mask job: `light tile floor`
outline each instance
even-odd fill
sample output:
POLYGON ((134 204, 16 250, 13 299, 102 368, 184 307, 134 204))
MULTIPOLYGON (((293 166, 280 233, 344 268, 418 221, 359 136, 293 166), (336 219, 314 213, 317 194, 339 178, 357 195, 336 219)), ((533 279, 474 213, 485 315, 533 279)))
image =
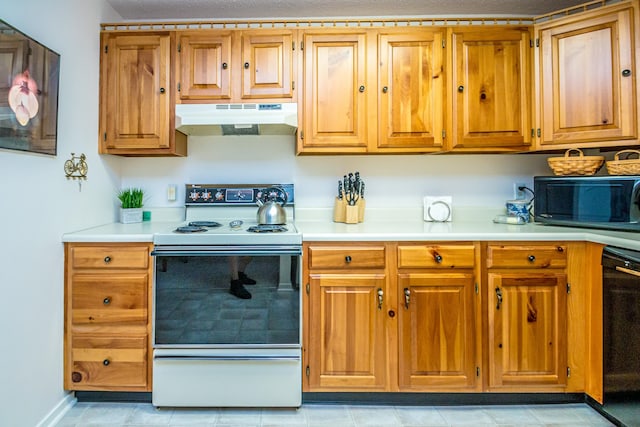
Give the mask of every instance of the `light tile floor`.
POLYGON ((503 427, 511 426, 526 427, 590 427, 613 426, 610 422, 586 404, 515 405, 501 406, 385 406, 306 404, 299 409, 209 409, 155 408, 149 403, 99 403, 79 402, 58 422, 57 427, 100 427, 127 426, 132 427, 155 426, 191 427, 236 426, 311 427, 315 426, 342 427, 382 426, 386 427, 401 426, 442 427, 446 426, 503 427))

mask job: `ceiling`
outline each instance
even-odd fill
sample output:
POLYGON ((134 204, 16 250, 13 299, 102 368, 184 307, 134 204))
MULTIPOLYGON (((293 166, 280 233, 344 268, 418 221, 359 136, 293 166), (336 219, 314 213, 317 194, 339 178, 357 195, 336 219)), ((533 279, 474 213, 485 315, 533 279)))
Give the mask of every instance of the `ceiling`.
POLYGON ((535 16, 584 3, 584 0, 405 0, 228 0, 106 0, 124 20, 221 20, 275 18, 363 17, 452 16, 466 17, 479 15, 484 16, 535 16))

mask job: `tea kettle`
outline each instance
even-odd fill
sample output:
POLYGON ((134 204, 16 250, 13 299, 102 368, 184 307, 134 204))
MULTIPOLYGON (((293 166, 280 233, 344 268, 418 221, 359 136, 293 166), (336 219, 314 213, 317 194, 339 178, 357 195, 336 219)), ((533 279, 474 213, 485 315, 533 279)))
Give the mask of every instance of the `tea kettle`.
POLYGON ((286 224, 286 212, 284 208, 287 201, 287 195, 283 188, 279 187, 270 187, 263 190, 262 195, 255 200, 259 207, 257 214, 257 221, 259 225, 279 225, 286 224))

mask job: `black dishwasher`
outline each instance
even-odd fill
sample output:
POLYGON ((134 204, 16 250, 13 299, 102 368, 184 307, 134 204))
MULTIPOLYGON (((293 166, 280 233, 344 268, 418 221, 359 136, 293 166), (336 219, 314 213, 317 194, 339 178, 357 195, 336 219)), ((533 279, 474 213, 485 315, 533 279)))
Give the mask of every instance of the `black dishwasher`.
POLYGON ((602 259, 603 273, 603 334, 604 410, 625 426, 640 426, 640 252, 608 246, 604 248, 602 259))

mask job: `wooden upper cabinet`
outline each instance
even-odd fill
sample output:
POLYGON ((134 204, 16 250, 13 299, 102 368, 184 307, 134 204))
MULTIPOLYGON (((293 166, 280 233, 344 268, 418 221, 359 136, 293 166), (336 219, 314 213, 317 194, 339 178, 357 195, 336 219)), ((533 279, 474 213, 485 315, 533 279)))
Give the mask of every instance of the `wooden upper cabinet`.
POLYGON ((372 126, 375 130, 375 115, 370 117, 371 109, 369 102, 370 97, 375 96, 375 86, 368 83, 375 80, 375 70, 367 64, 372 58, 375 62, 376 51, 367 51, 367 34, 364 30, 336 32, 326 30, 318 33, 307 33, 303 34, 304 52, 302 122, 302 133, 299 137, 299 151, 310 152, 366 152, 372 126))
POLYGON ((177 40, 179 53, 178 76, 179 96, 180 102, 217 102, 228 103, 255 102, 261 100, 292 101, 294 93, 294 41, 296 32, 292 30, 260 30, 250 31, 228 30, 200 30, 188 32, 178 32, 177 40))
POLYGON ((242 55, 241 64, 243 72, 242 76, 241 95, 242 99, 266 98, 293 98, 294 92, 293 64, 294 36, 292 31, 272 33, 266 33, 262 31, 243 32, 241 36, 241 47, 242 55))
POLYGON ((231 61, 232 33, 228 31, 224 32, 213 30, 204 32, 200 31, 196 33, 180 33, 177 38, 179 55, 178 78, 179 96, 181 100, 196 100, 200 99, 215 100, 231 100, 231 61))
POLYGON ((378 36, 379 62, 379 81, 377 90, 378 100, 378 129, 377 148, 382 149, 398 148, 406 152, 416 148, 424 153, 425 149, 440 150, 442 145, 444 91, 446 78, 444 63, 444 48, 443 44, 444 30, 432 30, 428 29, 412 30, 403 29, 402 32, 394 33, 381 32, 378 36))
POLYGON ((528 149, 531 139, 530 29, 526 27, 506 27, 484 28, 471 27, 451 29, 452 76, 451 81, 451 127, 450 148, 454 150, 471 151, 520 151, 528 149))
POLYGON ((174 93, 171 82, 171 48, 174 36, 168 32, 127 34, 103 33, 103 41, 101 71, 100 133, 101 153, 129 155, 186 155, 186 137, 178 132, 174 132, 174 93))
POLYGON ((536 26, 536 37, 540 45, 537 55, 538 88, 540 100, 540 116, 541 136, 538 148, 565 148, 578 146, 595 147, 637 143, 637 95, 635 71, 635 54, 634 15, 632 7, 625 3, 554 21, 536 26))

